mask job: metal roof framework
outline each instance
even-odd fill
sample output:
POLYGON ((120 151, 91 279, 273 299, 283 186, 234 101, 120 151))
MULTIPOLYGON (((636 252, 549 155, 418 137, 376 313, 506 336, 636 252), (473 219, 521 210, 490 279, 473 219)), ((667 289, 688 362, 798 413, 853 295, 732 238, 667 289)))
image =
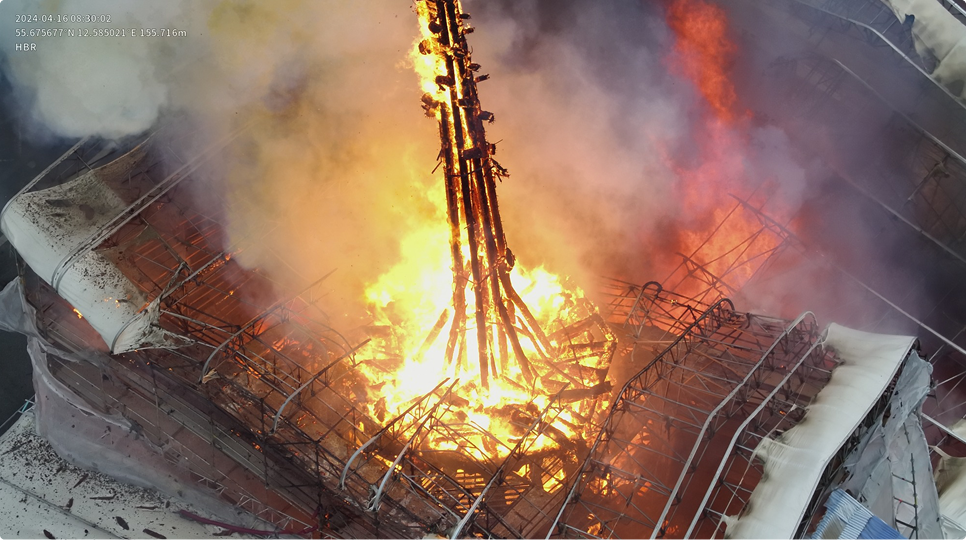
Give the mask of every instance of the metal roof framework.
MULTIPOLYGON (((466 448, 481 428, 447 414, 453 396, 446 381, 397 416, 378 420, 359 408, 369 392, 354 370, 366 337, 333 329, 321 305, 325 280, 281 301, 275 301, 270 278, 237 265, 219 219, 193 203, 189 187, 163 169, 161 163, 191 163, 193 158, 177 152, 157 138, 148 161, 112 186, 131 206, 86 247, 106 254, 152 298, 162 298, 159 325, 172 335, 171 346, 122 354, 100 365, 53 361, 52 370, 84 398, 136 419, 147 437, 198 481, 283 529, 309 525, 317 508, 329 534, 416 536, 428 531, 509 536, 621 536, 703 534, 718 526, 720 515, 735 514, 758 479, 750 454, 759 438, 792 424, 831 370, 832 359, 811 349, 819 333, 808 315, 793 322, 736 312, 727 298, 742 287, 729 279, 742 265, 754 276, 771 260, 798 244, 785 228, 745 201, 738 200, 728 216, 753 215, 761 227, 729 251, 713 273, 699 251, 686 256, 673 280, 675 293, 654 282, 639 286, 610 279, 604 285, 609 323, 624 332, 621 353, 643 368, 624 384, 610 409, 587 422, 599 435, 589 446, 548 453, 527 452, 540 437, 555 438, 548 421, 563 411, 558 400, 542 411, 518 411, 519 438, 505 458, 473 461, 453 451, 429 451, 422 443, 432 437, 445 437, 466 448), (251 472, 270 489, 264 493, 237 479, 236 467, 251 472), (777 239, 758 249, 755 235, 777 239), (723 454, 713 449, 718 441, 729 441, 723 454)), ((28 276, 28 290, 48 339, 78 352, 97 340, 41 280, 28 276)), ((939 192, 939 164, 949 171, 951 154, 921 131, 914 160, 927 172, 905 197, 918 200, 939 192)), ((807 71, 811 85, 833 96, 848 78, 832 64, 798 59, 793 68, 807 71)), ((36 188, 91 167, 81 158, 86 140, 38 181, 36 188)), ((950 231, 961 222, 933 204, 925 204, 950 231)), ((939 386, 956 389, 963 376, 952 375, 939 386)))

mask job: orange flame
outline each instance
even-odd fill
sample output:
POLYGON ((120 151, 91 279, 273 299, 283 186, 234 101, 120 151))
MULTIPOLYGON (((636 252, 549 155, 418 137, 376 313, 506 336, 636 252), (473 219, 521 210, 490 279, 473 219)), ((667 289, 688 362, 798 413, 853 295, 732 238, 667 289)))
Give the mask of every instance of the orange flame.
POLYGON ((738 47, 730 41, 727 19, 722 9, 703 0, 674 0, 668 10, 667 21, 676 36, 675 49, 682 63, 676 64, 686 77, 693 81, 718 118, 729 123, 738 116, 735 111, 737 100, 736 92, 727 72, 738 47))
MULTIPOLYGON (((745 161, 748 154, 747 122, 740 122, 751 117, 750 111, 740 109, 735 88, 728 71, 739 48, 730 40, 728 21, 722 9, 703 0, 673 0, 667 12, 667 22, 675 35, 674 52, 667 58, 672 70, 691 81, 708 107, 708 114, 699 127, 701 159, 696 165, 678 160, 665 151, 664 159, 681 180, 679 188, 684 214, 691 217, 678 233, 678 249, 720 280, 737 289, 747 282, 765 259, 756 256, 777 247, 778 239, 771 235, 756 235, 762 226, 754 216, 741 210, 735 211, 736 202, 726 195, 748 196, 739 189, 747 174, 745 161)), ((695 294, 699 292, 693 282, 678 290, 685 294, 695 294)))
MULTIPOLYGON (((480 428, 490 436, 467 435, 467 444, 430 436, 425 444, 440 450, 456 450, 475 458, 507 456, 525 428, 508 413, 508 406, 534 414, 548 406, 552 397, 563 388, 556 385, 553 374, 539 372, 529 385, 506 343, 499 343, 498 321, 493 314, 486 314, 490 345, 492 374, 488 390, 482 387, 479 364, 466 359, 477 347, 474 294, 467 294, 467 329, 453 361, 447 364, 445 328, 454 323, 453 260, 450 252, 447 204, 441 176, 427 192, 419 173, 409 171, 414 197, 422 202, 423 212, 413 215, 406 232, 400 237, 400 260, 366 288, 366 300, 373 317, 371 342, 354 370, 367 378, 369 386, 359 397, 372 417, 381 422, 394 416, 445 379, 458 380, 447 410, 463 423, 480 428)), ((510 273, 510 281, 541 327, 550 333, 596 314, 592 305, 583 299, 583 292, 543 268, 525 269, 518 261, 510 273)), ((446 55, 453 52, 441 45, 430 27, 434 16, 427 2, 415 2, 421 32, 409 56, 419 79, 425 105, 442 102, 454 107, 450 94, 436 80, 447 72, 446 55)), ((548 423, 565 437, 582 437, 588 421, 608 397, 606 391, 603 396, 579 397, 567 402, 548 423)), ((529 359, 556 358, 537 338, 522 331, 520 344, 529 359)), ((565 480, 563 469, 548 472, 540 479, 548 493, 560 489, 565 480)), ((570 336, 568 357, 576 358, 579 345, 593 346, 592 337, 570 336)), ((543 436, 532 442, 531 450, 560 447, 550 436, 543 436)), ((581 366, 592 369, 607 368, 587 358, 581 366)), ((520 312, 512 315, 516 326, 525 328, 520 312)), ((440 107, 427 106, 427 113, 440 115, 440 107)), ((460 243, 465 252, 468 242, 460 243)))

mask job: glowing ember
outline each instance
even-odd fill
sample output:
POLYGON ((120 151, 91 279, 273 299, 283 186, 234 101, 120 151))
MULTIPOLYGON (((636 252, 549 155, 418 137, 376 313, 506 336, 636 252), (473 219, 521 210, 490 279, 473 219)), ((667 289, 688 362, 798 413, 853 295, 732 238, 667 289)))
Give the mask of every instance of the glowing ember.
POLYGON ((83 315, 75 308, 73 308, 73 312, 75 313, 79 320, 83 318, 83 315))
MULTIPOLYGON (((427 115, 437 120, 441 139, 439 188, 425 196, 433 209, 413 232, 401 239, 402 260, 367 289, 367 300, 373 313, 372 342, 355 370, 365 376, 370 387, 362 398, 373 418, 385 423, 448 379, 456 383, 449 392, 437 396, 447 403, 438 414, 447 415, 450 423, 470 426, 463 443, 454 438, 429 436, 426 445, 437 450, 458 450, 475 458, 507 456, 533 419, 553 401, 558 409, 540 430, 554 435, 537 438, 528 449, 558 448, 567 440, 586 437, 593 428, 593 420, 609 398, 611 386, 606 377, 616 341, 582 291, 542 268, 523 270, 506 244, 494 182, 508 173, 492 158, 497 148, 486 141, 483 123, 494 117, 480 107, 475 84, 487 78, 471 60, 465 38, 467 18, 456 0, 419 0, 415 5, 421 31, 411 55, 424 95, 422 103, 427 115)), ((548 493, 560 488, 565 480, 562 469, 545 473, 541 481, 548 493)))

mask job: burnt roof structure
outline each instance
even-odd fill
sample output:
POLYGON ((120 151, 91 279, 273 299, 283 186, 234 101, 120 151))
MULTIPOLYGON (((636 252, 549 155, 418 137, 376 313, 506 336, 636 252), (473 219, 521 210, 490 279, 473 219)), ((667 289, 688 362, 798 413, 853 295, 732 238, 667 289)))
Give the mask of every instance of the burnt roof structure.
MULTIPOLYGON (((559 356, 545 355, 536 374, 561 384, 542 407, 514 404, 490 412, 510 427, 511 437, 494 434, 460 412, 456 380, 445 379, 399 412, 369 407, 380 397, 362 368, 392 370, 366 355, 372 329, 337 329, 324 309, 325 275, 297 295, 278 299, 270 277, 239 265, 226 241, 224 223, 195 200, 185 179, 239 136, 245 128, 220 141, 194 141, 172 125, 125 150, 82 140, 18 194, 3 212, 3 230, 22 255, 24 306, 33 323, 40 415, 55 446, 97 442, 97 430, 58 433, 56 414, 83 410, 96 422, 124 426, 103 447, 151 449, 153 471, 114 455, 118 469, 147 482, 184 487, 246 509, 273 527, 264 533, 364 537, 680 537, 767 534, 803 537, 822 525, 823 507, 838 488, 877 510, 892 508, 892 526, 909 537, 932 537, 943 532, 928 443, 951 452, 963 449, 954 423, 963 417, 958 386, 966 372, 952 358, 937 366, 937 398, 924 401, 930 423, 924 435, 918 423, 930 372, 915 338, 821 326, 810 312, 790 320, 740 311, 743 291, 773 277, 774 269, 814 263, 830 275, 845 272, 863 294, 875 296, 908 318, 909 314, 809 245, 763 209, 737 197, 725 221, 740 215, 757 226, 720 252, 690 252, 666 279, 640 285, 609 278, 600 283, 600 311, 546 336, 559 356), (173 136, 186 138, 178 151, 161 142, 173 136)), ((491 149, 482 133, 482 114, 465 45, 465 23, 454 0, 421 0, 443 19, 450 42, 426 46, 450 61, 448 78, 436 81, 442 89, 466 85, 448 104, 423 102, 430 111, 450 107, 440 124, 456 259, 462 262, 459 199, 482 222, 495 216, 491 149), (453 133, 456 125, 475 127, 468 144, 453 133)), ((962 260, 948 240, 962 233, 956 151, 908 115, 896 114, 896 130, 915 140, 908 167, 925 174, 903 192, 849 180, 932 245, 962 260)), ((772 76, 794 86, 793 100, 808 111, 871 99, 855 95, 875 89, 839 60, 809 54, 774 64, 772 76)), ((477 304, 516 305, 511 287, 485 289, 482 273, 505 270, 509 253, 493 220, 469 262, 477 304)), ((870 28, 906 61, 909 44, 891 42, 894 23, 883 29, 840 12, 833 1, 821 7, 795 3, 786 17, 842 17, 844 32, 870 28)), ((541 332, 517 310, 518 321, 500 311, 506 339, 541 332)), ((963 352, 956 339, 918 319, 953 356, 963 352)), ((455 306, 466 285, 465 265, 458 264, 455 306)), ((480 349, 481 371, 497 365, 480 349)))

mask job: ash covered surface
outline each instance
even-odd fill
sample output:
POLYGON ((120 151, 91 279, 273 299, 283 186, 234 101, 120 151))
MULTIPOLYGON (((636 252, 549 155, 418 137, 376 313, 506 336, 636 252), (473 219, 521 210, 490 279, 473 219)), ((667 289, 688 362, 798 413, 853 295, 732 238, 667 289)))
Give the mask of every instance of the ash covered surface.
POLYGON ((198 511, 154 491, 119 482, 103 474, 80 469, 61 459, 46 440, 36 435, 33 411, 27 411, 0 440, 0 536, 7 538, 111 538, 115 537, 130 538, 205 538, 215 536, 238 536, 219 527, 188 521, 176 513, 180 510, 198 511))

